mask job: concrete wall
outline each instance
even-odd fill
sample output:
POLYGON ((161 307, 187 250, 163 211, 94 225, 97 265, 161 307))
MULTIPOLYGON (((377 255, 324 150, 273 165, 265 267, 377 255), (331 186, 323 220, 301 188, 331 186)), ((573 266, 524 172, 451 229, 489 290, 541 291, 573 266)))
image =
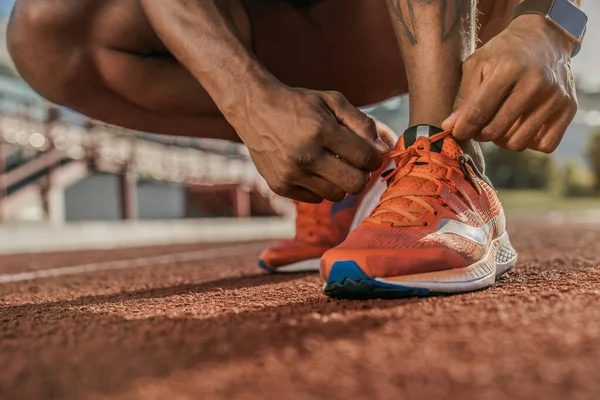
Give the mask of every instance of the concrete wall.
POLYGON ((95 174, 79 182, 65 190, 65 216, 67 221, 95 220, 114 221, 120 219, 120 206, 118 202, 118 194, 119 184, 117 175, 101 174, 95 174))
MULTIPOLYGON (((119 200, 119 178, 115 175, 97 173, 70 187, 65 190, 65 216, 67 221, 99 220, 106 221, 120 220, 121 210, 119 200)), ((185 205, 184 190, 181 186, 158 182, 141 182, 138 186, 138 207, 140 219, 173 219, 185 217, 185 205)))
POLYGON ((163 182, 141 182, 138 186, 138 207, 140 219, 148 220, 155 219, 175 219, 185 217, 185 189, 179 185, 175 185, 163 182))

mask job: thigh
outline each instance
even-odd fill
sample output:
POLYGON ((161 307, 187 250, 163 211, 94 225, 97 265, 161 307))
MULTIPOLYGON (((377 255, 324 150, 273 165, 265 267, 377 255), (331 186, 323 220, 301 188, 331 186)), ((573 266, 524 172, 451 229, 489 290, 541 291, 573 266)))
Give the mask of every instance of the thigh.
POLYGON ((393 31, 385 0, 322 0, 317 2, 306 0, 249 0, 243 2, 252 23, 254 49, 259 60, 277 77, 288 85, 321 90, 336 90, 342 92, 353 104, 360 106, 375 103, 407 91, 407 84, 399 47, 393 31))
POLYGON ((480 0, 479 5, 481 29, 480 34, 480 44, 484 44, 507 27, 511 20, 515 9, 520 2, 520 0, 480 0))
MULTIPOLYGON (((323 90, 336 90, 341 92, 354 104, 358 106, 371 104, 407 92, 408 86, 399 47, 392 26, 385 0, 248 0, 243 3, 251 20, 255 51, 259 60, 276 76, 288 85, 323 90)), ((485 43, 505 28, 511 20, 513 12, 520 0, 479 0, 480 44, 485 43)))
MULTIPOLYGON (((346 95, 351 102, 358 106, 374 103, 406 92, 407 86, 399 48, 393 32, 385 0, 244 0, 237 3, 242 5, 245 16, 234 21, 237 28, 242 31, 242 39, 256 55, 257 59, 275 76, 287 85, 318 90, 337 90, 346 95)), ((112 89, 129 87, 127 98, 154 110, 159 109, 169 113, 180 111, 205 113, 216 109, 213 103, 206 100, 206 94, 186 71, 177 72, 180 67, 157 36, 146 18, 138 0, 106 0, 96 20, 94 35, 97 42, 121 53, 105 54, 105 64, 100 66, 107 83, 112 89), (146 88, 150 77, 154 82, 156 98, 149 98, 146 88)), ((239 0, 227 0, 232 4, 239 0)))

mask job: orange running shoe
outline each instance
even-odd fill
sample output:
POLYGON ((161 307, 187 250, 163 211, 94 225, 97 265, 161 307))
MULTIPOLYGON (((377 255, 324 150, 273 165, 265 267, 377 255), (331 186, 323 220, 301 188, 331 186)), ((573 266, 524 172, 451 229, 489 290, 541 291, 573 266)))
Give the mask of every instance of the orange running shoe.
POLYGON ((374 173, 369 187, 361 194, 347 196, 343 201, 335 203, 328 201, 324 201, 319 204, 296 202, 296 234, 294 239, 282 240, 274 243, 263 251, 259 257, 258 264, 261 268, 269 272, 285 272, 289 273, 298 272, 319 272, 320 259, 324 252, 341 243, 346 237, 351 228, 356 227, 370 212, 377 204, 379 198, 385 189, 385 185, 380 182, 380 171, 374 173))
POLYGON ((505 216, 496 193, 488 179, 479 172, 470 157, 466 155, 448 131, 443 132, 438 128, 422 125, 408 129, 400 139, 395 149, 388 155, 396 160, 396 168, 383 174, 388 187, 371 214, 338 246, 326 252, 322 257, 320 271, 325 283, 324 291, 330 297, 396 297, 442 293, 460 293, 484 288, 494 283, 496 278, 515 266, 517 255, 508 238, 505 216))

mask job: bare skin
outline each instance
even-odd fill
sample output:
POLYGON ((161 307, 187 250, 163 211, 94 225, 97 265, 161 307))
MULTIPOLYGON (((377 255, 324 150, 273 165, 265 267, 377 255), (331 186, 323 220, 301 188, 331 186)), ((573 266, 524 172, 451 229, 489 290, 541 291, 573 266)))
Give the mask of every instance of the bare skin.
MULTIPOLYGON (((349 52, 329 55, 329 47, 308 61, 300 57, 282 66, 259 58, 252 50, 262 45, 253 37, 262 25, 251 25, 258 15, 273 13, 272 23, 276 25, 279 7, 264 1, 241 3, 236 0, 174 1, 146 0, 19 0, 9 26, 9 48, 22 75, 36 90, 49 99, 95 118, 126 127, 151 132, 241 140, 247 145, 259 171, 277 194, 307 202, 335 201, 363 189, 371 172, 380 166, 387 146, 382 142, 375 124, 354 106, 378 101, 410 90, 412 105, 411 122, 438 125, 451 113, 459 87, 462 56, 467 49, 458 21, 462 21, 464 11, 459 0, 390 0, 391 11, 388 16, 383 2, 357 1, 350 7, 341 7, 341 0, 329 0, 309 11, 310 20, 324 21, 321 31, 342 19, 341 28, 330 29, 331 49, 350 47, 349 52), (398 47, 390 44, 389 15, 393 21, 407 73, 405 77, 398 47), (338 42, 337 32, 341 32, 344 39, 356 32, 356 42, 338 42), (378 77, 362 91, 355 90, 367 77, 378 77), (356 75, 340 81, 336 76, 355 70, 356 75), (385 44, 380 55, 371 40, 385 44), (410 8, 410 30, 406 29, 408 19, 401 14, 410 8), (377 32, 373 38, 366 38, 363 32, 377 32), (347 65, 337 66, 336 60, 347 60, 347 65)), ((551 43, 539 50, 539 40, 525 39, 513 58, 535 55, 531 69, 557 69, 562 64, 549 62, 556 59, 568 60, 569 43, 551 32, 552 27, 535 25, 551 43)), ((465 69, 459 98, 471 99, 475 85, 469 85, 477 65, 482 68, 490 58, 477 55, 490 53, 485 47, 474 54, 465 69)), ((466 102, 456 102, 454 117, 443 125, 464 133, 461 139, 478 138, 467 129, 463 130, 466 102)), ((496 41, 495 47, 510 46, 520 24, 513 23, 496 41)), ((557 78, 554 86, 569 86, 557 78)), ((321 45, 314 39, 315 48, 321 45)))
MULTIPOLYGON (((481 142, 492 142, 508 150, 522 151, 528 148, 548 153, 552 152, 558 147, 568 126, 572 122, 577 110, 577 101, 574 82, 570 66, 570 56, 573 50, 573 43, 562 33, 548 24, 540 15, 519 16, 501 33, 466 60, 462 67, 463 79, 454 107, 454 112, 442 125, 447 129, 454 128, 456 137, 461 140, 474 139, 481 142)), ((575 0, 576 5, 580 5, 581 1, 575 0)))

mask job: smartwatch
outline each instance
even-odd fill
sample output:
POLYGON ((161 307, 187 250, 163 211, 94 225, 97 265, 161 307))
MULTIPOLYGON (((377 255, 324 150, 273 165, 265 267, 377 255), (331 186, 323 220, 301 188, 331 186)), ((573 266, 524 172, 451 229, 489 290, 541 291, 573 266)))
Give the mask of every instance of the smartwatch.
POLYGON ((587 26, 588 18, 587 14, 569 0, 525 0, 517 6, 513 19, 521 15, 528 14, 538 14, 544 16, 547 21, 556 27, 569 37, 575 44, 574 50, 571 57, 574 57, 581 49, 587 26))

